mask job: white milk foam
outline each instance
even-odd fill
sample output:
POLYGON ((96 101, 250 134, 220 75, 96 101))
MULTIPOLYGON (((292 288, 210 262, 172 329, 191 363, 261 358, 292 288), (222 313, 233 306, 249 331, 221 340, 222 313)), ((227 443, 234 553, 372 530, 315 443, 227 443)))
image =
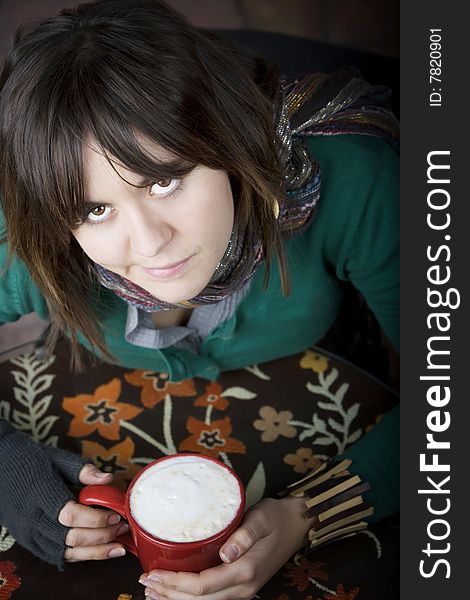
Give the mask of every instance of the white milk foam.
POLYGON ((130 508, 133 517, 144 530, 154 536, 167 541, 184 542, 198 541, 214 535, 229 525, 236 515, 241 502, 241 497, 238 482, 228 470, 211 461, 191 456, 186 456, 165 460, 148 469, 138 480, 132 490, 130 497, 130 508))

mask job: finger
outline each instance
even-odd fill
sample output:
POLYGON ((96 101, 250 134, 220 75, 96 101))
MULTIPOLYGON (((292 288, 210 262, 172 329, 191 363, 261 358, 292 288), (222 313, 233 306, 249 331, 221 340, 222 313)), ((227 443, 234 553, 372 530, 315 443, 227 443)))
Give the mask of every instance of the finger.
POLYGON ((201 594, 203 590, 195 588, 190 592, 186 592, 175 590, 171 590, 155 582, 150 582, 141 578, 140 582, 145 586, 145 591, 146 597, 158 600, 245 600, 256 595, 256 591, 251 592, 248 588, 242 585, 237 585, 228 587, 213 593, 201 594))
MULTIPOLYGON (((249 574, 244 574, 238 565, 228 565, 222 564, 199 573, 179 572, 156 570, 150 572, 142 577, 139 581, 164 597, 173 600, 186 600, 186 594, 190 594, 190 597, 197 597, 206 599, 206 596, 210 596, 212 600, 212 594, 217 594, 223 591, 224 592, 239 584, 241 580, 245 581, 245 575, 248 581, 249 574)), ((234 600, 235 596, 225 596, 230 600, 234 600)))
POLYGON ((81 546, 91 546, 109 543, 115 540, 117 536, 126 533, 129 529, 127 522, 123 522, 111 527, 101 528, 72 528, 67 533, 65 541, 66 546, 74 547, 81 546))
POLYGON ((263 510, 256 508, 246 513, 242 526, 235 531, 222 546, 219 552, 221 559, 226 563, 230 563, 238 559, 242 556, 260 539, 267 536, 272 531, 263 510))
POLYGON ((103 484, 103 485, 111 483, 113 477, 113 473, 107 473, 103 472, 98 469, 92 464, 86 464, 80 472, 79 476, 79 480, 81 484, 88 485, 98 485, 103 484))
POLYGON ((112 511, 105 509, 91 507, 82 505, 73 500, 71 500, 63 507, 59 514, 58 519, 61 524, 70 527, 99 528, 117 524, 121 519, 120 515, 112 511))
POLYGON ((115 558, 124 556, 126 552, 122 545, 116 544, 100 544, 102 545, 86 546, 79 546, 71 548, 66 548, 64 555, 65 560, 68 562, 73 562, 89 560, 105 560, 111 558, 115 558))

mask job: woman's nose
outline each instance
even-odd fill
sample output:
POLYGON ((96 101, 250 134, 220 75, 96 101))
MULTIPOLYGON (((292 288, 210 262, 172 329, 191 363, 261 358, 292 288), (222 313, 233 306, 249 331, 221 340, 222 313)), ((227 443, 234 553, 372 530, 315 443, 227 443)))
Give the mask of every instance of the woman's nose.
POLYGON ((162 221, 151 220, 147 215, 141 215, 134 220, 131 224, 131 230, 129 234, 130 238, 130 246, 134 253, 146 257, 152 257, 158 255, 171 239, 173 235, 173 231, 169 224, 162 221))

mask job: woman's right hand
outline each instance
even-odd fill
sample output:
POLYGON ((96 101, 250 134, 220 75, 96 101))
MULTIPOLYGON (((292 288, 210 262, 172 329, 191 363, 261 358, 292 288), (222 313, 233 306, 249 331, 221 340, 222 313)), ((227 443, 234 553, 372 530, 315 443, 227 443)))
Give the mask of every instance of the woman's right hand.
POLYGON ((38 443, 0 418, 0 523, 19 544, 40 558, 63 570, 65 560, 83 560, 109 558, 111 549, 122 549, 122 544, 114 542, 123 523, 109 524, 110 516, 117 520, 118 515, 112 511, 79 505, 75 500, 69 485, 86 484, 109 484, 113 478, 111 474, 102 473, 91 464, 90 460, 75 453, 38 443))
MULTIPOLYGON (((101 508, 94 508, 80 504, 73 500, 69 500, 61 510, 58 517, 59 522, 66 527, 70 527, 65 539, 66 548, 64 556, 66 562, 74 562, 88 560, 100 560, 122 556, 126 554, 123 545, 114 541, 116 537, 128 531, 128 525, 116 512, 101 508)), ((112 474, 99 471, 93 464, 86 464, 79 473, 79 482, 85 485, 109 485, 112 480, 112 474)))

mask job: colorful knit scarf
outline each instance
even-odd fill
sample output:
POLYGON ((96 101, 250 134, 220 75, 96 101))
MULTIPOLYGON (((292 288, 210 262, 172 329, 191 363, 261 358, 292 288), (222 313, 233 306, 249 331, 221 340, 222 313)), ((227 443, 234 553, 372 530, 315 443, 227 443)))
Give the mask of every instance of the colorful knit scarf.
MULTIPOLYGON (((310 156, 305 141, 308 136, 359 134, 383 137, 393 145, 398 145, 398 122, 388 107, 390 91, 387 87, 368 84, 355 68, 346 68, 329 75, 321 73, 304 75, 294 78, 281 76, 277 95, 274 105, 274 120, 276 128, 276 147, 285 175, 285 199, 280 201, 278 224, 285 236, 302 232, 311 224, 320 195, 320 170, 318 162, 310 156)), ((99 265, 95 267, 99 282, 130 304, 149 312, 183 307, 189 308, 221 301, 243 286, 252 278, 263 259, 263 251, 260 239, 248 239, 244 231, 240 231, 235 223, 225 254, 217 266, 211 281, 195 298, 175 304, 161 301, 139 286, 99 265)))

